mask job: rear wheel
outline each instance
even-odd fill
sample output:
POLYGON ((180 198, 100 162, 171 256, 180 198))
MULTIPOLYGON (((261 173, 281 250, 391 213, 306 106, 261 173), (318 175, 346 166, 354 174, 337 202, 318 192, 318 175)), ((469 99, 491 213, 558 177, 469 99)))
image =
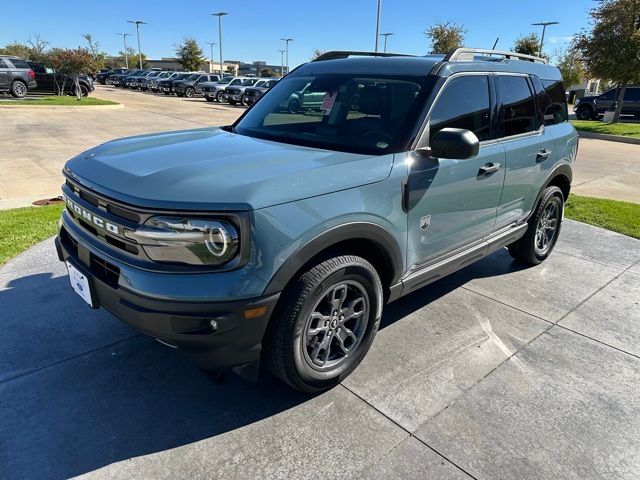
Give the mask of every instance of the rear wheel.
POLYGON ((382 286, 377 272, 369 262, 358 256, 342 255, 319 263, 300 275, 285 291, 266 342, 266 351, 271 371, 284 382, 299 390, 307 392, 317 392, 336 385, 350 374, 359 364, 367 352, 378 330, 382 305, 382 286))
POLYGON ((299 112, 301 107, 300 103, 297 99, 293 99, 289 102, 288 107, 288 109, 290 113, 294 114, 299 112))
POLYGON ((185 91, 185 96, 189 98, 191 98, 195 95, 195 91, 194 88, 191 87, 187 87, 185 91))
POLYGON ((10 90, 11 95, 16 98, 24 98, 27 94, 28 90, 26 84, 20 80, 14 80, 11 85, 10 90))
POLYGON ((524 236, 518 241, 508 246, 509 253, 516 260, 529 265, 536 265, 547 259, 556 244, 560 232, 564 202, 563 194, 559 188, 552 186, 544 190, 540 201, 534 213, 528 221, 528 228, 524 236))

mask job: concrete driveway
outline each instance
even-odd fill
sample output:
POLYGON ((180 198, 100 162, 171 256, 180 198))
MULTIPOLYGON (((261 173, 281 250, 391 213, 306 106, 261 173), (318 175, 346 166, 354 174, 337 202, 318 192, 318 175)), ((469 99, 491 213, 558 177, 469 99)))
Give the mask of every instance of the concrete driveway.
MULTIPOLYGON (((61 170, 68 159, 97 144, 120 137, 162 131, 206 127, 232 123, 245 108, 207 102, 200 98, 188 99, 108 87, 98 86, 94 96, 116 101, 124 105, 121 109, 43 108, 11 109, 0 107, 0 144, 4 147, 0 159, 0 210, 28 205, 35 200, 59 195, 62 181, 61 170)), ((574 169, 574 192, 578 194, 631 201, 640 203, 640 146, 597 140, 581 139, 577 163, 574 169)))
POLYGON ((555 253, 543 265, 523 270, 503 251, 386 307, 381 331, 363 364, 340 386, 318 396, 300 395, 267 378, 253 385, 232 375, 220 386, 173 351, 133 331, 105 312, 89 310, 69 288, 64 267, 57 261, 50 239, 0 268, 0 478, 62 478, 85 474, 90 478, 235 478, 254 479, 288 478, 581 479, 637 479, 640 468, 640 241, 567 220, 555 253))

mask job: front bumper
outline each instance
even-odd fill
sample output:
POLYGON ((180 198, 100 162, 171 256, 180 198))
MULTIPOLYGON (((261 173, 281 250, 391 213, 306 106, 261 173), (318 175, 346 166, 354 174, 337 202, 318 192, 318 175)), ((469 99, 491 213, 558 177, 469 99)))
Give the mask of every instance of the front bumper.
MULTIPOLYGON (((93 249, 89 249, 63 224, 55 243, 59 259, 71 263, 90 279, 96 307, 103 308, 135 329, 185 353, 202 369, 214 371, 232 369, 241 375, 252 380, 257 377, 263 338, 271 315, 279 298, 279 293, 271 296, 229 301, 217 298, 209 302, 197 301, 188 302, 144 296, 124 288, 118 281, 120 270, 118 266, 97 255, 93 249), (266 307, 265 313, 254 318, 247 318, 247 312, 261 307, 266 307)), ((163 282, 163 273, 156 273, 158 282, 163 282)))

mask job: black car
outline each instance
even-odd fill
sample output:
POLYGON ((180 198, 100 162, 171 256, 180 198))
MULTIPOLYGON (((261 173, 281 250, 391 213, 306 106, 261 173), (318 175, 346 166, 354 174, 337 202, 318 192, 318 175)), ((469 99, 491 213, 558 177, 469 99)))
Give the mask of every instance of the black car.
POLYGON ((185 79, 192 75, 192 73, 183 73, 167 79, 158 82, 158 91, 164 93, 165 95, 169 95, 173 93, 172 89, 174 82, 180 81, 185 79))
POLYGON ((24 98, 29 90, 36 88, 37 84, 34 71, 25 60, 19 58, 7 56, 0 56, 0 91, 9 91, 12 96, 18 98, 24 98))
POLYGON ((185 96, 190 98, 197 94, 202 94, 202 84, 206 82, 214 82, 219 81, 220 76, 213 74, 203 74, 195 73, 184 79, 173 83, 173 92, 180 97, 185 96))
POLYGON ((111 75, 116 73, 116 71, 121 69, 101 69, 95 76, 95 81, 96 81, 102 85, 106 85, 108 80, 111 75))
MULTIPOLYGON (((618 91, 615 87, 599 95, 593 96, 586 96, 578 100, 574 107, 574 111, 578 119, 583 120, 587 120, 591 119, 596 120, 599 116, 604 115, 605 111, 614 109, 618 91)), ((633 115, 636 119, 640 119, 640 86, 628 86, 625 91, 621 114, 626 115, 633 115)))
POLYGON ((250 106, 257 102, 258 99, 271 88, 280 80, 277 79, 261 79, 253 86, 245 89, 243 96, 241 98, 241 102, 243 105, 250 106))
MULTIPOLYGON (((29 61, 28 64, 35 73, 37 85, 33 91, 44 93, 58 93, 60 86, 64 81, 64 92, 71 95, 76 95, 76 89, 75 83, 71 77, 66 77, 55 72, 53 68, 46 67, 41 64, 29 61)), ((79 75, 78 78, 79 87, 83 97, 88 96, 95 88, 91 77, 87 75, 79 75)))
POLYGON ((126 86, 126 78, 130 75, 141 70, 128 69, 124 69, 119 73, 111 75, 109 79, 109 83, 117 87, 122 87, 126 86))

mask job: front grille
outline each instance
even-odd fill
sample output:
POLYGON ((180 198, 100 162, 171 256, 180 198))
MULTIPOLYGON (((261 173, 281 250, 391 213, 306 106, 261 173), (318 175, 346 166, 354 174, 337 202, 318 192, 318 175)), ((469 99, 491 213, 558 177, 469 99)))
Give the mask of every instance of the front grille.
POLYGON ((116 266, 109 262, 93 254, 90 254, 90 268, 91 272, 94 276, 114 289, 118 287, 118 282, 120 274, 120 269, 116 266))
POLYGON ((225 91, 229 94, 236 95, 240 93, 240 90, 236 89, 228 89, 225 91))

